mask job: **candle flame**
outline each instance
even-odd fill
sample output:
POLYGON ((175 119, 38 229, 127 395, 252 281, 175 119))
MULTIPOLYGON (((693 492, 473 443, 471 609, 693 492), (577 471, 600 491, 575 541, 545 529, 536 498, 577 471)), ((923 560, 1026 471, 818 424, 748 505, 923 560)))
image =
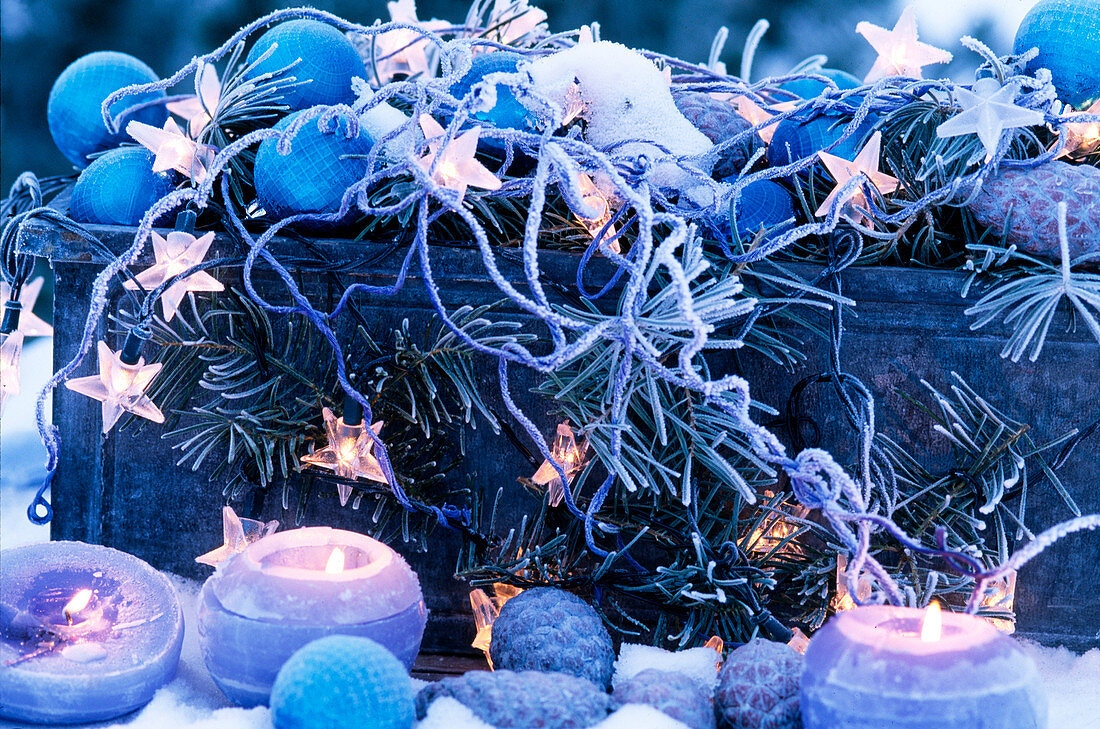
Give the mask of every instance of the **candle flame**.
POLYGON ((942 622, 941 607, 937 601, 932 601, 927 608, 922 622, 921 633, 921 642, 936 642, 941 638, 942 632, 942 622))
POLYGON ((328 560, 325 569, 325 573, 334 574, 342 572, 344 570, 345 562, 345 556, 343 550, 337 546, 332 552, 328 560))
POLYGON ((93 595, 93 590, 85 588, 76 592, 63 609, 66 620, 71 625, 73 621, 72 614, 81 611, 88 605, 93 595))

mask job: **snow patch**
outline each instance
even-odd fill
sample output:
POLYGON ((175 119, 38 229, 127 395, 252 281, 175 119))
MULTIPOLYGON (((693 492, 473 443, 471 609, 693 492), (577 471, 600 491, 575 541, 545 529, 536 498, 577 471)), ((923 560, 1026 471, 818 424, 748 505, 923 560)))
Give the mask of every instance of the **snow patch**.
POLYGON ((718 654, 712 649, 704 646, 676 652, 668 651, 652 646, 624 643, 620 649, 613 679, 613 687, 617 687, 622 683, 646 669, 652 669, 683 674, 691 678, 706 692, 713 692, 717 677, 718 654))

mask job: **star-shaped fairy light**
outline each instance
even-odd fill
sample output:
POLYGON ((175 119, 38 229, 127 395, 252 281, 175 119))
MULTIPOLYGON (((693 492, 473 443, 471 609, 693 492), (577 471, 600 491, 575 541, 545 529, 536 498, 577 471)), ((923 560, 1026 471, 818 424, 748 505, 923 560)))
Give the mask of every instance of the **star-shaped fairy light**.
POLYGON ((20 375, 20 362, 24 339, 23 331, 17 330, 12 332, 0 333, 0 416, 2 414, 8 398, 20 394, 21 390, 20 375))
POLYGON ((192 139, 198 140, 203 129, 212 121, 212 117, 219 104, 222 88, 216 69, 212 64, 203 63, 198 73, 198 95, 192 95, 180 100, 166 104, 168 110, 187 121, 189 133, 192 139))
POLYGON ((547 13, 539 8, 530 6, 527 0, 494 0, 493 8, 487 21, 486 25, 500 43, 509 44, 533 32, 546 29, 547 13))
POLYGON ((524 589, 502 583, 493 583, 494 597, 490 598, 488 594, 482 589, 476 588, 470 592, 469 596, 476 627, 476 636, 470 646, 483 651, 490 668, 494 668, 491 654, 492 627, 502 608, 506 602, 523 591, 524 589))
POLYGON ((986 149, 986 161, 992 159, 1004 130, 1042 124, 1045 118, 1041 112, 1017 106, 1014 102, 1019 90, 1018 84, 1011 82, 1002 86, 996 78, 984 78, 974 82, 973 90, 957 87, 954 93, 963 111, 937 126, 937 136, 944 138, 976 133, 986 149))
MULTIPOLYGON (((590 219, 577 214, 577 218, 595 239, 612 217, 612 210, 608 200, 589 175, 582 173, 578 173, 578 184, 584 203, 590 207, 599 211, 598 215, 590 219)), ((611 225, 607 229, 605 237, 605 243, 614 253, 621 253, 618 239, 614 237, 616 233, 615 226, 611 225), (607 240, 611 240, 610 244, 606 243, 607 240)))
MULTIPOLYGON (((413 30, 401 28, 382 33, 374 41, 373 56, 380 84, 388 83, 399 73, 411 76, 418 74, 427 74, 429 70, 428 42, 423 35, 413 30)), ((439 20, 419 21, 414 0, 395 0, 387 3, 387 8, 392 22, 412 25, 434 32, 450 27, 449 23, 439 20)))
MULTIPOLYGON (((1074 122, 1070 121, 1064 125, 1064 131, 1060 141, 1061 147, 1055 158, 1067 156, 1073 158, 1083 157, 1100 151, 1100 121, 1092 121, 1074 122)), ((1082 112, 1072 112, 1066 115, 1071 118, 1083 116, 1100 116, 1100 99, 1082 112)))
POLYGON ((429 153, 420 159, 418 163, 426 171, 430 171, 437 158, 439 158, 431 178, 438 185, 458 192, 459 202, 463 199, 468 186, 491 190, 499 189, 502 183, 498 178, 475 157, 480 133, 480 127, 475 127, 459 135, 441 149, 441 140, 446 132, 432 116, 421 115, 418 120, 429 146, 429 153))
MULTIPOLYGON (((34 314, 33 311, 44 284, 44 277, 38 277, 22 287, 18 300, 22 307, 20 314, 18 330, 26 337, 43 336, 52 336, 54 331, 51 325, 34 314)), ((0 282, 0 301, 6 302, 10 299, 11 287, 5 282, 0 282)))
POLYGON ((98 343, 99 374, 66 381, 67 388, 102 402, 103 434, 107 433, 124 413, 130 413, 157 423, 163 423, 165 418, 160 410, 144 392, 162 368, 161 362, 145 366, 143 357, 138 357, 136 363, 128 364, 122 360, 122 352, 114 352, 104 341, 98 343))
MULTIPOLYGON (((882 194, 887 194, 898 189, 899 180, 878 170, 881 145, 881 133, 876 131, 853 162, 826 152, 820 152, 819 157, 836 181, 836 186, 823 202, 815 214, 819 216, 826 215, 846 182, 854 177, 863 176, 882 194)), ((840 201, 845 207, 843 215, 854 222, 862 222, 867 218, 858 210, 857 206, 867 207, 867 200, 861 184, 840 201)))
POLYGON ((914 6, 906 7, 892 30, 888 30, 864 21, 857 24, 856 31, 866 39, 879 55, 864 81, 870 83, 889 76, 898 76, 922 78, 922 66, 951 62, 952 53, 918 41, 914 6))
MULTIPOLYGON (((329 445, 302 457, 304 463, 334 471, 340 478, 350 480, 362 478, 384 484, 388 483, 377 457, 373 454, 374 441, 362 422, 347 424, 343 417, 337 418, 329 408, 325 407, 322 411, 329 445)), ((352 491, 351 484, 338 483, 337 488, 341 506, 346 505, 352 491)), ((370 427, 376 436, 384 426, 380 420, 370 427)))
MULTIPOLYGON (((214 233, 210 232, 197 239, 192 234, 182 231, 171 231, 165 238, 153 230, 152 237, 156 264, 135 276, 135 280, 127 280, 123 285, 129 289, 137 289, 139 285, 149 292, 175 276, 201 263, 204 259, 214 239, 214 233)), ((224 290, 224 285, 205 271, 199 271, 171 285, 160 297, 165 320, 171 322, 187 292, 219 292, 224 290)))
POLYGON ((196 562, 216 567, 230 557, 243 551, 250 544, 274 532, 279 527, 279 522, 275 520, 268 522, 252 519, 239 517, 231 506, 225 505, 222 510, 223 524, 223 545, 196 558, 196 562))
MULTIPOLYGON (((797 102, 788 101, 770 105, 768 109, 764 109, 748 96, 734 96, 727 93, 728 100, 734 104, 736 111, 754 127, 769 120, 777 113, 781 113, 791 110, 797 106, 797 102)), ((756 134, 766 143, 770 143, 777 125, 773 124, 760 128, 756 134)))
POLYGON ((175 170, 190 178, 197 184, 201 184, 206 178, 214 156, 214 148, 196 143, 181 131, 175 121, 169 117, 162 129, 136 121, 128 122, 126 129, 127 133, 145 147, 155 154, 153 172, 175 170))
MULTIPOLYGON (((556 436, 551 450, 553 457, 562 467, 569 483, 589 462, 585 457, 589 446, 586 439, 578 446, 575 432, 567 421, 557 426, 556 436)), ((561 478, 551 462, 547 459, 541 465, 531 479, 534 484, 547 487, 550 505, 555 506, 561 503, 564 496, 564 488, 561 478)))

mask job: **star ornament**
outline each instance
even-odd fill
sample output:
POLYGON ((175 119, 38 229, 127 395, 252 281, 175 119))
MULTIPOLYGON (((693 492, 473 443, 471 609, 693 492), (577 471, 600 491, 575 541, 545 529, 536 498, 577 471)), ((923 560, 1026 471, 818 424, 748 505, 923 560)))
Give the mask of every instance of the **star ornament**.
MULTIPOLYGON (((591 218, 587 218, 577 213, 577 218, 588 231, 592 237, 596 238, 611 219, 613 214, 609 202, 602 192, 589 175, 582 172, 578 174, 578 186, 585 204, 599 212, 598 216, 591 218)), ((605 239, 614 239, 608 245, 613 252, 620 253, 619 239, 614 238, 617 229, 613 225, 608 227, 605 239)))
MULTIPOLYGON (((181 231, 171 231, 166 238, 154 231, 152 235, 156 263, 123 284, 128 289, 135 290, 140 286, 149 292, 167 281, 201 263, 204 259, 214 239, 214 233, 210 232, 197 239, 192 234, 181 231)), ((165 321, 172 321, 184 297, 190 292, 219 292, 224 290, 224 285, 205 271, 199 271, 178 281, 163 292, 160 299, 163 309, 165 321)))
POLYGON ((509 44, 533 32, 546 30, 547 13, 539 8, 530 6, 527 0, 494 0, 494 5, 487 23, 487 28, 495 31, 501 43, 509 44))
POLYGON ((98 345, 99 375, 73 379, 66 382, 67 388, 102 402, 103 434, 107 433, 124 413, 130 413, 157 423, 163 423, 165 419, 163 414, 144 392, 162 368, 161 362, 145 366, 143 357, 134 366, 121 362, 120 352, 115 352, 104 342, 100 341, 98 345))
POLYGON ((162 129, 136 121, 128 122, 126 129, 127 133, 145 147, 154 153, 155 157, 152 170, 156 172, 175 170, 191 179, 197 184, 204 182, 214 158, 214 149, 206 145, 197 144, 180 130, 175 121, 169 117, 162 129))
MULTIPOLYGON (((429 61, 427 53, 428 43, 424 36, 410 29, 396 29, 381 34, 376 37, 373 50, 379 83, 387 83, 400 73, 411 76, 429 73, 429 61)), ((448 22, 436 20, 419 21, 414 0, 397 0, 386 3, 391 22, 408 24, 420 27, 427 31, 438 32, 451 26, 448 22)))
MULTIPOLYGON (((586 439, 578 446, 575 432, 567 421, 558 425, 554 442, 551 451, 553 458, 563 467, 569 484, 581 472, 588 462, 586 456, 589 446, 586 439)), ((560 476, 550 460, 545 460, 532 477, 532 482, 538 485, 547 487, 551 506, 558 506, 564 497, 564 486, 560 476)))
POLYGON ((1008 83, 1003 86, 994 78, 983 78, 975 82, 971 91, 961 87, 956 88, 955 95, 963 111, 937 126, 937 136, 944 138, 976 133, 986 150, 986 161, 992 160, 1003 133, 1007 129, 1039 125, 1045 121, 1042 112, 1017 106, 1014 102, 1019 90, 1018 84, 1008 83))
MULTIPOLYGON (((333 471, 340 478, 351 480, 362 478, 384 484, 388 483, 377 457, 373 454, 374 440, 363 425, 346 425, 342 417, 337 419, 327 406, 322 412, 329 444, 301 458, 304 463, 333 471)), ((338 482, 337 489, 341 505, 345 506, 352 492, 352 485, 338 482)), ((383 428, 383 422, 379 421, 370 426, 376 436, 383 428)))
MULTIPOLYGON (((826 152, 819 152, 819 158, 836 181, 836 186, 819 207, 814 215, 825 216, 841 193, 841 189, 850 178, 862 176, 883 195, 893 192, 898 188, 899 182, 896 178, 878 171, 881 146, 881 133, 876 131, 854 160, 850 161, 826 152)), ((839 201, 845 206, 842 213, 844 217, 857 223, 866 220, 866 216, 858 210, 857 206, 867 207, 867 200, 861 184, 839 201)))
MULTIPOLYGON (((1056 157, 1080 158, 1100 151, 1100 121, 1089 121, 1073 122, 1065 122, 1063 135, 1060 141, 1061 147, 1056 157)), ((1071 113, 1066 116, 1071 118, 1091 116, 1100 118, 1100 101, 1097 101, 1084 111, 1071 113)))
POLYGON ((197 77, 198 94, 173 102, 166 104, 167 109, 172 113, 184 119, 187 123, 190 136, 193 140, 198 140, 203 130, 211 121, 220 101, 222 87, 215 67, 209 63, 203 63, 199 71, 197 77))
MULTIPOLYGON (((739 96, 735 97, 726 93, 727 100, 732 102, 738 114, 747 120, 754 127, 764 123, 771 119, 777 113, 782 113, 793 109, 797 106, 797 102, 790 101, 769 105, 767 111, 750 98, 746 96, 739 96)), ((773 124, 758 129, 757 134, 766 144, 771 142, 777 125, 773 124)), ((711 96, 721 96, 716 93, 711 96)))
POLYGON ((460 203, 469 186, 489 190, 500 189, 502 182, 492 172, 476 159, 475 155, 480 134, 480 127, 475 127, 459 135, 441 149, 441 140, 446 132, 432 116, 420 115, 419 122, 429 146, 429 153, 418 160, 418 165, 431 174, 432 180, 439 186, 457 191, 460 203))
POLYGON ((951 62, 953 57, 951 53, 922 42, 918 41, 914 6, 906 7, 892 30, 888 30, 864 21, 857 24, 856 31, 866 39, 879 55, 864 81, 870 83, 889 76, 901 76, 922 79, 922 68, 927 65, 951 62))
MULTIPOLYGON (((20 314, 18 330, 26 337, 43 336, 52 336, 54 331, 51 325, 34 314, 33 311, 44 284, 44 277, 38 277, 22 287, 18 301, 22 307, 20 314)), ((6 282, 0 282, 0 300, 6 302, 10 300, 11 288, 6 282)))
POLYGON ((216 567, 233 555, 242 552, 248 545, 261 539, 276 531, 279 525, 277 520, 266 522, 259 520, 239 517, 231 506, 225 505, 222 510, 223 522, 223 545, 194 559, 196 562, 216 567))

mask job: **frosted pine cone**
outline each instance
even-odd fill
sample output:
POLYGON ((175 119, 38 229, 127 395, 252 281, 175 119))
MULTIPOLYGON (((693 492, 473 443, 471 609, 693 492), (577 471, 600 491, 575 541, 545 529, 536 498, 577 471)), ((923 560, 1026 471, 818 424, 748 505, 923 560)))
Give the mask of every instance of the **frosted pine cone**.
POLYGON ((726 660, 719 674, 719 681, 715 701, 715 708, 719 729, 800 729, 802 725, 799 707, 799 688, 803 657, 785 644, 758 638, 733 651, 726 660))
POLYGON ((715 729, 715 720, 713 695, 708 695, 694 679, 684 674, 654 669, 646 669, 616 685, 613 696, 617 707, 629 704, 641 704, 650 706, 694 729, 715 729))
MULTIPOLYGON (((751 128, 751 124, 738 113, 733 105, 727 101, 713 98, 709 93, 699 92, 681 92, 674 95, 675 105, 689 121, 715 144, 721 144, 736 135, 751 128)), ((724 150, 721 158, 716 161, 714 172, 719 179, 738 174, 744 166, 760 141, 755 134, 724 150)))
POLYGON ((614 651, 610 636, 596 611, 579 597, 558 589, 544 587, 526 590, 505 603, 493 625, 490 652, 494 666, 499 669, 561 672, 587 679, 606 691, 613 673, 614 651))
POLYGON ((611 698, 589 681, 560 673, 518 672, 499 670, 493 672, 473 671, 458 677, 445 679, 424 688, 416 698, 417 719, 424 719, 431 703, 440 697, 451 697, 463 704, 486 723, 501 729, 582 729, 597 723, 605 718, 611 707, 611 698))
POLYGON ((1057 203, 1065 201, 1067 205, 1067 234, 1071 258, 1100 251, 1100 169, 1086 165, 1072 165, 1055 159, 1033 168, 1010 168, 1002 170, 987 180, 979 193, 967 206, 977 221, 998 236, 1004 231, 1006 221, 1011 214, 1011 224, 1007 231, 1007 243, 1016 245, 1019 249, 1054 260, 1060 260, 1057 214, 1057 203))

